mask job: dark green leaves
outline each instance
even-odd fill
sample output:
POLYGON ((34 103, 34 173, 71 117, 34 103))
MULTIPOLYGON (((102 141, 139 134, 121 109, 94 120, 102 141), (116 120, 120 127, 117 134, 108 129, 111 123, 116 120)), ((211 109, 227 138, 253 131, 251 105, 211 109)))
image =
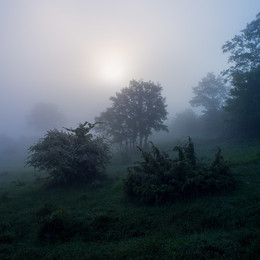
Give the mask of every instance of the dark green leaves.
POLYGON ((251 70, 256 68, 260 63, 260 13, 258 13, 255 20, 248 24, 244 30, 242 30, 240 35, 236 35, 232 40, 225 43, 222 48, 224 53, 230 53, 229 60, 233 65, 227 70, 223 73, 231 76, 237 72, 247 72, 251 70))
POLYGON ((96 120, 106 122, 98 128, 111 137, 115 143, 119 144, 120 148, 135 148, 137 143, 141 147, 147 145, 148 138, 154 129, 156 131, 163 130, 167 130, 167 128, 163 123, 167 115, 165 100, 161 95, 162 88, 159 84, 155 84, 152 82, 148 82, 132 80, 127 88, 123 88, 120 92, 116 93, 116 96, 109 99, 112 101, 112 106, 100 115, 96 120))
POLYGON ((84 124, 80 124, 76 129, 71 129, 65 128, 66 132, 55 130, 48 131, 44 138, 38 141, 39 142, 29 148, 30 155, 27 164, 41 170, 47 170, 57 183, 62 183, 76 181, 89 181, 97 178, 105 167, 105 165, 109 160, 109 146, 101 136, 94 137, 90 132, 96 124, 92 124, 85 122, 84 124))
POLYGON ((205 195, 220 192, 224 190, 228 190, 234 187, 234 179, 230 174, 229 169, 220 153, 220 149, 217 151, 215 159, 211 165, 203 164, 197 160, 194 148, 194 144, 189 136, 187 143, 183 147, 178 146, 173 149, 178 152, 178 158, 170 159, 168 154, 164 152, 160 152, 159 149, 152 144, 152 150, 148 152, 141 150, 144 161, 138 162, 136 166, 130 167, 128 169, 128 176, 125 182, 125 192, 131 197, 135 197, 149 204, 159 204, 170 201, 174 201, 179 199, 190 198, 200 195, 205 195))

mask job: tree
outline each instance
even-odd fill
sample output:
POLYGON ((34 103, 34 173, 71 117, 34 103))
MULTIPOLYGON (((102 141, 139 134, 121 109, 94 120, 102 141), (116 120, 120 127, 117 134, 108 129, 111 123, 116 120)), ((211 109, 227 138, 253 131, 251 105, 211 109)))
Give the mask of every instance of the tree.
POLYGON ((111 97, 112 106, 95 119, 98 121, 105 122, 99 129, 103 131, 108 135, 112 137, 114 142, 119 144, 121 148, 124 146, 126 147, 135 146, 138 140, 139 142, 139 146, 147 146, 148 138, 151 135, 152 131, 167 130, 167 127, 162 123, 166 118, 167 114, 165 100, 161 94, 162 88, 158 83, 157 85, 150 81, 146 82, 133 80, 129 83, 129 87, 123 88, 115 97, 111 97))
POLYGON ((224 83, 224 79, 220 76, 216 77, 213 73, 208 73, 206 77, 202 78, 202 79, 197 86, 193 88, 193 92, 195 96, 194 96, 190 102, 190 103, 193 107, 197 107, 202 106, 205 110, 202 112, 206 113, 218 111, 223 105, 227 96, 227 88, 224 83))
POLYGON ((57 105, 52 103, 44 103, 40 102, 35 104, 28 117, 28 124, 36 130, 42 132, 44 132, 48 130, 53 128, 57 128, 61 127, 64 123, 65 122, 65 118, 64 114, 60 111, 59 110, 57 105))
POLYGON ((208 135, 215 138, 223 134, 225 129, 223 114, 224 113, 222 108, 225 103, 227 96, 227 92, 228 88, 225 84, 224 79, 220 76, 216 77, 213 73, 208 73, 206 77, 202 78, 197 87, 192 88, 195 95, 190 102, 193 107, 200 107, 198 106, 204 107, 203 114, 199 118, 198 127, 200 134, 204 135, 208 135))
POLYGON ((234 64, 223 73, 227 75, 233 86, 230 91, 230 97, 227 101, 226 109, 231 129, 238 133, 242 133, 248 136, 259 136, 260 128, 260 93, 259 89, 260 83, 260 13, 258 13, 255 20, 248 24, 244 30, 242 30, 240 35, 236 35, 232 40, 227 42, 222 48, 224 53, 230 52, 229 61, 234 64))
POLYGON ((248 136, 260 136, 260 66, 257 68, 248 72, 238 72, 233 74, 233 80, 232 78, 233 87, 230 92, 230 97, 227 101, 226 109, 228 113, 229 117, 229 121, 231 124, 231 130, 238 132, 244 133, 248 136))
POLYGON ((187 136, 191 135, 196 136, 198 135, 200 129, 199 128, 200 119, 198 115, 191 109, 187 109, 177 114, 176 114, 172 121, 170 128, 170 131, 174 133, 175 135, 180 136, 187 136))
POLYGON ((55 129, 48 131, 44 138, 39 140, 38 143, 29 148, 30 155, 27 164, 35 168, 48 171, 57 183, 65 183, 75 181, 89 181, 97 179, 105 168, 105 164, 109 161, 109 147, 103 137, 95 137, 89 132, 97 125, 86 122, 84 124, 80 124, 76 129, 71 129, 65 128, 66 131, 59 131, 55 129))
POLYGON ((251 70, 256 69, 260 64, 260 13, 258 13, 255 20, 248 24, 244 30, 242 30, 240 35, 236 35, 231 41, 227 41, 222 47, 224 53, 231 53, 228 60, 229 62, 234 63, 228 70, 224 71, 224 75, 232 76, 233 73, 238 72, 247 72, 251 70))

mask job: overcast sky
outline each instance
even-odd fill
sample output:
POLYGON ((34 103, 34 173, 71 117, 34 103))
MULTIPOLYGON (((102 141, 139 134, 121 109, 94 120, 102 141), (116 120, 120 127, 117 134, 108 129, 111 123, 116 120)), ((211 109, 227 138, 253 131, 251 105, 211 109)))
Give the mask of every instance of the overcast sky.
POLYGON ((250 23, 260 11, 260 0, 91 0, 41 0, 0 0, 0 122, 0 134, 4 132, 12 136, 29 133, 26 119, 35 104, 40 102, 56 104, 68 119, 69 124, 86 121, 91 121, 110 105, 109 98, 122 88, 127 86, 131 79, 151 80, 161 84, 168 105, 169 117, 187 107, 192 96, 192 88, 209 72, 214 72, 216 75, 229 66, 227 63, 228 55, 223 55, 221 47, 226 41, 230 40, 250 23))

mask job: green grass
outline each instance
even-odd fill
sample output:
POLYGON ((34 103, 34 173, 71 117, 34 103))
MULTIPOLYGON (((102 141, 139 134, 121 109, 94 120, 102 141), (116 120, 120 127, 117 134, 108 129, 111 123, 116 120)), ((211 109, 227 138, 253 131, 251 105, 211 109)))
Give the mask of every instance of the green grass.
POLYGON ((124 195, 123 188, 123 179, 126 173, 126 163, 122 164, 119 159, 115 158, 107 170, 108 178, 102 182, 102 187, 94 188, 89 185, 54 186, 50 184, 49 180, 41 179, 35 180, 34 173, 23 169, 21 174, 12 172, 0 174, 0 259, 128 259, 258 259, 260 255, 260 174, 259 143, 245 143, 241 144, 204 142, 198 145, 198 156, 214 152, 215 147, 220 146, 223 151, 224 157, 231 161, 232 169, 239 185, 235 191, 225 194, 205 197, 158 206, 147 206, 136 200, 131 200, 124 195))

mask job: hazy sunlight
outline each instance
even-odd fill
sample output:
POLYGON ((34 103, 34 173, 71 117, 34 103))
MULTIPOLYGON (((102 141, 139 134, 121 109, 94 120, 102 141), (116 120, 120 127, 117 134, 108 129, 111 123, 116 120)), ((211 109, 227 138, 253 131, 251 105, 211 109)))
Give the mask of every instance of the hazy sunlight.
POLYGON ((121 60, 120 59, 111 57, 111 58, 108 59, 103 61, 103 65, 102 63, 100 66, 99 76, 101 80, 106 82, 107 83, 120 83, 125 77, 125 66, 121 60))

